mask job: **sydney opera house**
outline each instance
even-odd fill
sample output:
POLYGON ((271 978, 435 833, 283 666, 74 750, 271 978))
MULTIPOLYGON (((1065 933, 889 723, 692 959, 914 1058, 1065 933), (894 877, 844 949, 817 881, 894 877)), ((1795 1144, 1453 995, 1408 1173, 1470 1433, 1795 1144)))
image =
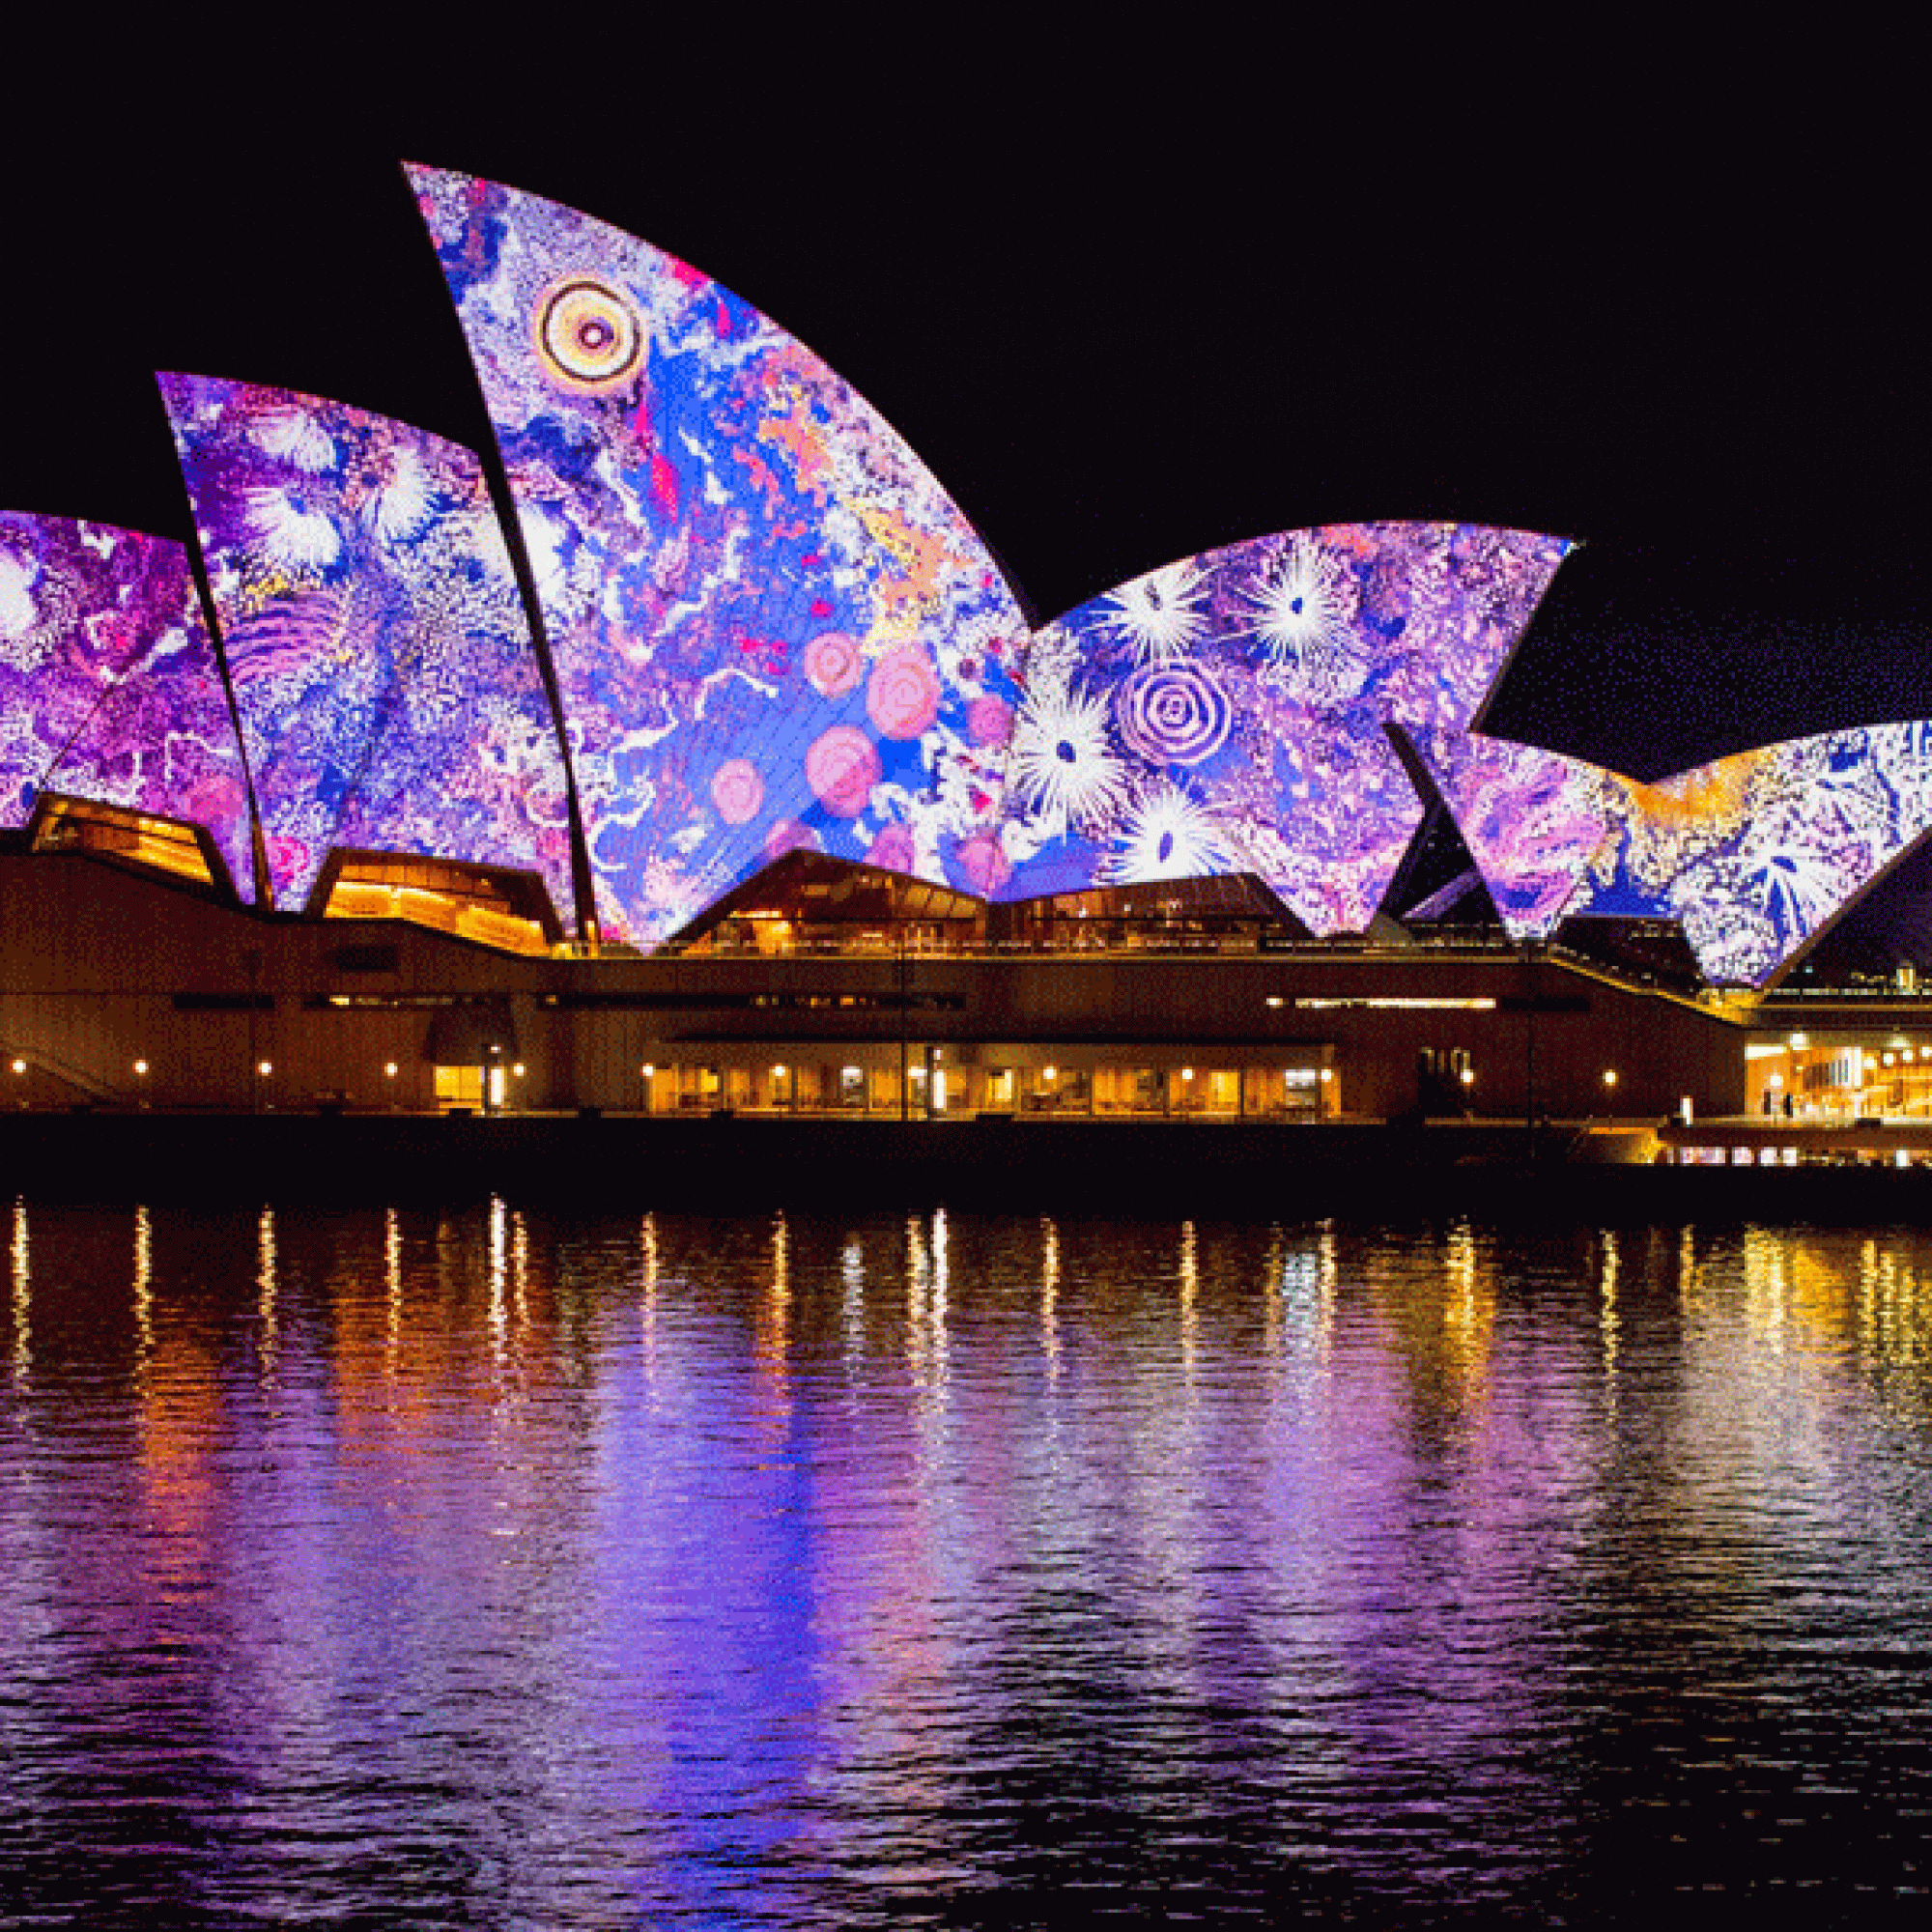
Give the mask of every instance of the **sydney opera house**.
POLYGON ((1485 708, 1569 547, 1547 534, 1444 523, 1350 524, 1282 532, 1165 564, 1036 629, 974 526, 895 432, 810 350, 703 273, 583 214, 492 182, 416 167, 409 174, 466 335, 497 445, 485 457, 352 404, 197 375, 161 375, 196 542, 17 512, 0 514, 0 1072, 15 1106, 755 1112, 1263 1120, 1452 1115, 1905 1122, 1932 1111, 1932 1029, 1915 1038, 1910 973, 1818 983, 1819 948, 1932 831, 1932 724, 1886 724, 1769 746, 1650 784, 1482 731, 1485 708))

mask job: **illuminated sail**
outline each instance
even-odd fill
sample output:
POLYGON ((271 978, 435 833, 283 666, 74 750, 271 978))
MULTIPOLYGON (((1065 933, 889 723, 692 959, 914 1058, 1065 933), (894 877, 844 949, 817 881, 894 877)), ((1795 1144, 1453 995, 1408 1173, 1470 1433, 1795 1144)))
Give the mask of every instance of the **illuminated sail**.
POLYGON ((373 848, 541 871, 559 912, 571 907, 569 839, 562 753, 504 542, 473 453, 402 422, 294 391, 171 374, 160 379, 179 447, 257 792, 271 879, 283 904, 304 902, 331 847, 373 848))
POLYGON ((1394 523, 1334 526, 1273 535, 1179 560, 1094 599, 1048 626, 1032 643, 1011 747, 1003 853, 1012 867, 998 895, 1023 898, 1108 885, 1241 871, 1258 873, 1317 934, 1362 930, 1375 916, 1425 810, 1384 727, 1392 721, 1413 731, 1465 726, 1499 675, 1568 547, 1558 538, 1471 526, 1394 523))
POLYGON ((822 361, 733 293, 636 238, 535 195, 457 174, 412 167, 410 175, 458 308, 510 479, 561 694, 601 914, 611 932, 656 944, 776 856, 801 844, 980 893, 995 884, 1005 749, 1026 625, 996 564, 955 505, 893 429, 822 361))

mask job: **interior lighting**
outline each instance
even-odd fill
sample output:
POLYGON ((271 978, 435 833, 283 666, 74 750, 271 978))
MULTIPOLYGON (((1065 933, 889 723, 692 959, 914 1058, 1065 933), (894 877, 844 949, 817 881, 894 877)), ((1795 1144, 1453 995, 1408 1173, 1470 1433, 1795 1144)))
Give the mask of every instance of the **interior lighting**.
POLYGON ((640 1074, 647 1079, 653 1077, 656 1071, 655 1065, 651 1063, 645 1063, 640 1067, 640 1074))
POLYGON ((781 1064, 773 1065, 772 1071, 773 1077, 777 1080, 783 1080, 786 1076, 786 1066, 781 1064))
POLYGON ((1191 1066, 1186 1066, 1181 1069, 1182 1080, 1190 1083, 1195 1077, 1195 1069, 1191 1066))
POLYGON ((1883 1061, 1885 1065, 1889 1066, 1895 1063, 1895 1056, 1893 1052, 1888 1051, 1883 1055, 1883 1061))
POLYGON ((258 1065, 258 1074, 264 1077, 271 1076, 273 1070, 272 1063, 264 1059, 258 1065))
POLYGON ((1808 1035, 1804 1032, 1800 1031, 1792 1033, 1789 1037, 1789 1046, 1794 1050, 1804 1050, 1809 1045, 1808 1035))
POLYGON ((1604 1085, 1608 1089, 1614 1089, 1618 1082, 1618 1074, 1615 1068, 1606 1068, 1602 1075, 1604 1085))
POLYGON ((133 1070, 136 1075, 145 1077, 149 1070, 149 1063, 144 1059, 137 1059, 133 1064, 133 1070))
POLYGON ((12 1071, 16 1075, 22 1075, 26 1070, 26 1062, 22 1059, 15 1058, 12 1063, 12 1071))
POLYGON ((1475 1077, 1473 1068, 1465 1066, 1462 1069, 1460 1077, 1463 1085, 1466 1087, 1473 1085, 1475 1077))
POLYGON ((398 1073, 398 1065, 393 1062, 385 1063, 384 1071, 386 1077, 394 1079, 398 1073))
POLYGON ((526 1076, 526 1068, 524 1063, 515 1063, 512 1067, 512 1077, 520 1079, 526 1076))
POLYGON ((1057 1069, 1055 1065, 1049 1065, 1042 1068, 1042 1078, 1049 1083, 1055 1080, 1057 1076, 1057 1069))
POLYGON ((1322 1067, 1320 1073, 1321 1083, 1329 1083, 1332 1079, 1332 1068, 1322 1067))
POLYGON ((1271 1009, 1281 1009, 1285 1003, 1282 995, 1268 995, 1265 1001, 1266 1006, 1271 1009))

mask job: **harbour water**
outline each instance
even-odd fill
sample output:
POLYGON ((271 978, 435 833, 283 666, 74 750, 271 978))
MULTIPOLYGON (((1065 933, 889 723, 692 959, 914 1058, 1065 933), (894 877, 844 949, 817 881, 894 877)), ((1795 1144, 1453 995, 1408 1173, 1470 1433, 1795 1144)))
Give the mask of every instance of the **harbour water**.
POLYGON ((99 1206, 0 1204, 10 1275, 0 1324, 0 1920, 10 1924, 498 1926, 1037 1924, 1138 1917, 1596 1923, 1742 1904, 1805 1913, 1810 1923, 1924 1923, 1932 1845, 1932 1241, 1912 1229, 1153 1219, 879 1211, 594 1215, 499 1200, 463 1208, 99 1206))

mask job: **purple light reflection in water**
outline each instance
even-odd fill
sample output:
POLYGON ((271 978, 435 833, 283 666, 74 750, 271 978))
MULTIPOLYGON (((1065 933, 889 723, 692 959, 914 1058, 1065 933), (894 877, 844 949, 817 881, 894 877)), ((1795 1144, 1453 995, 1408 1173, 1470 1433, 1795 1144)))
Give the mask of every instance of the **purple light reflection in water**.
POLYGON ((1809 1878, 1828 1917, 1862 1884, 1902 1898, 1932 1797, 1925 1659, 1932 1526, 1932 1253, 1898 1234, 1645 1230, 1581 1234, 889 1215, 564 1220, 498 1201, 480 1210, 303 1213, 14 1207, 0 1361, 0 1918, 68 1910, 104 1922, 407 1914, 418 1924, 874 1923, 1098 1904, 1477 1914, 1502 1897, 1542 1918, 1660 1910, 1680 1885, 1773 1892, 1809 1878))

